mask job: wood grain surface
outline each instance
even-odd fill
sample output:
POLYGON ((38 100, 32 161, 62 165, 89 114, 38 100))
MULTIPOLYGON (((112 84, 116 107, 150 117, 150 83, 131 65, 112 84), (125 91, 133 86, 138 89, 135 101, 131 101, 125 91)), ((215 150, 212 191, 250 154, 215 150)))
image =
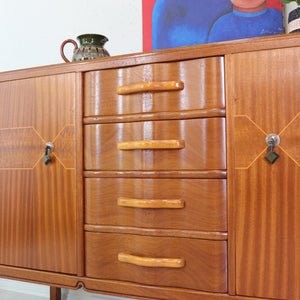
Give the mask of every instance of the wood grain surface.
POLYGON ((300 91, 298 81, 300 73, 297 63, 300 59, 300 53, 298 48, 275 50, 232 55, 233 100, 235 129, 234 134, 235 142, 235 194, 236 216, 236 266, 237 294, 242 295, 281 299, 299 299, 300 265, 299 255, 300 243, 298 232, 299 224, 300 175, 299 146, 300 137, 299 116, 300 108, 299 95, 300 91), (264 157, 269 150, 265 142, 265 137, 271 133, 278 134, 281 139, 280 146, 274 149, 281 157, 272 165, 264 157))
POLYGON ((105 58, 97 60, 13 71, 0 74, 0 269, 1 277, 76 289, 81 286, 87 290, 142 299, 193 300, 257 299, 300 300, 300 178, 299 130, 300 122, 299 82, 300 34, 294 34, 202 45, 105 58), (177 269, 142 267, 118 261, 118 252, 140 257, 185 259, 185 267, 177 269), (149 209, 118 206, 117 199, 122 197, 134 199, 179 199, 185 199, 184 209, 149 209), (117 150, 117 142, 159 140, 184 140, 186 148, 173 150, 117 150), (185 87, 177 91, 145 91, 137 94, 117 95, 117 87, 179 80, 185 87), (279 134, 282 143, 274 150, 281 156, 272 166, 263 158, 268 150, 264 138, 270 133, 279 134), (51 154, 52 162, 47 166, 43 165, 44 144, 49 141, 54 142, 55 148, 51 154), (86 211, 83 210, 83 180, 85 185, 86 211), (83 231, 86 230, 85 249, 83 231), (225 91, 227 99, 225 114, 225 91), (228 211, 223 207, 228 204, 228 211))
POLYGON ((188 230, 211 231, 227 231, 226 198, 226 180, 204 179, 150 179, 128 178, 85 178, 85 212, 87 224, 119 226, 129 226, 147 228, 188 230), (146 209, 126 207, 119 207, 117 200, 120 197, 127 197, 151 199, 174 199, 178 198, 184 200, 184 208, 180 209, 146 209))
POLYGON ((139 122, 112 124, 86 125, 84 128, 84 148, 85 170, 190 170, 213 169, 226 169, 226 151, 225 120, 222 118, 212 118, 210 119, 203 119, 175 121, 139 122), (181 149, 145 150, 123 151, 117 149, 117 143, 125 141, 156 140, 183 140, 185 144, 185 148, 181 149))
POLYGON ((190 239, 163 237, 154 237, 123 234, 116 234, 96 233, 86 232, 86 276, 93 278, 111 279, 127 281, 158 286, 180 287, 206 291, 223 292, 227 292, 227 273, 226 271, 227 261, 226 241, 210 241, 194 239, 190 239), (173 258, 185 259, 185 266, 179 269, 165 268, 152 268, 134 265, 118 261, 118 253, 124 253, 142 257, 173 258))
POLYGON ((73 274, 77 273, 76 248, 76 227, 75 170, 74 127, 75 119, 75 78, 74 74, 60 75, 6 82, 0 83, 0 157, 0 188, 1 192, 0 203, 1 210, 0 258, 1 264, 73 274), (41 160, 45 153, 45 143, 49 141, 54 143, 54 151, 50 154, 52 161, 47 167, 41 160))
POLYGON ((220 57, 203 59, 170 63, 150 64, 132 67, 92 72, 85 73, 85 90, 84 113, 85 116, 123 115, 130 114, 187 111, 198 109, 221 108, 225 108, 224 89, 223 59, 220 57), (117 95, 117 87, 123 86, 141 83, 153 82, 154 81, 182 81, 185 89, 172 91, 147 92, 125 95, 117 95))

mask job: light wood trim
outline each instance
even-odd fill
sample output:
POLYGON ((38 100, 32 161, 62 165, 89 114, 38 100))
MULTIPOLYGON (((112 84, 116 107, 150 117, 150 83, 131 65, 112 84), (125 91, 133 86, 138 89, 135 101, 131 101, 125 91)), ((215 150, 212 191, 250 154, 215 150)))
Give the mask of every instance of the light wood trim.
POLYGON ((117 149, 122 150, 138 150, 159 149, 181 149, 185 147, 185 142, 182 140, 147 140, 143 141, 132 141, 118 142, 117 145, 117 149))
POLYGON ((119 253, 118 256, 118 261, 123 262, 140 266, 149 267, 158 267, 177 268, 183 268, 185 264, 185 260, 184 259, 174 258, 161 258, 141 257, 123 253, 119 253))
POLYGON ((130 207, 135 208, 171 208, 173 209, 184 208, 184 200, 180 199, 135 199, 123 197, 119 197, 118 200, 118 206, 130 207))
POLYGON ((117 89, 117 94, 122 95, 126 95, 135 93, 152 92, 182 90, 184 89, 184 83, 181 81, 166 81, 164 82, 145 82, 129 85, 123 86, 119 86, 117 89))

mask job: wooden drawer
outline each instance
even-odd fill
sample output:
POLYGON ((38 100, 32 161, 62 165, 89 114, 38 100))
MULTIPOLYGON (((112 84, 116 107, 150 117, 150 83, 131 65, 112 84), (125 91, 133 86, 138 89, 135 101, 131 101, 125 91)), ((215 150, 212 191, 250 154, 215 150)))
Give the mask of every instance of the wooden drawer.
POLYGON ((135 67, 107 70, 89 72, 85 73, 84 116, 95 116, 132 114, 143 113, 168 112, 200 109, 225 108, 224 93, 223 57, 208 58, 178 62, 136 66, 135 67), (118 87, 132 85, 133 84, 145 90, 136 91, 129 94, 118 95, 117 91, 118 87), (165 85, 169 82, 173 82, 174 87, 177 88, 175 82, 179 82, 179 89, 170 91, 165 90, 161 91, 157 90, 160 83, 165 85), (155 83, 156 92, 146 91, 150 81, 155 83))
POLYGON ((195 239, 156 237, 143 236, 126 234, 118 234, 96 233, 86 232, 86 277, 127 281, 158 286, 180 287, 213 292, 227 292, 227 243, 224 241, 212 241, 195 239), (123 262, 128 260, 131 262, 123 262))
POLYGON ((89 178, 85 180, 85 211, 87 224, 152 228, 186 230, 213 231, 226 231, 226 180, 218 179, 144 179, 120 178, 89 178))
POLYGON ((226 160, 225 119, 221 118, 211 118, 209 119, 197 119, 174 121, 158 121, 89 125, 84 126, 84 166, 86 170, 191 170, 226 169, 226 160), (130 151, 126 146, 128 141, 144 141, 136 145, 129 143, 130 151), (156 147, 163 142, 167 148, 162 149, 156 147), (121 146, 126 149, 117 149, 121 146))

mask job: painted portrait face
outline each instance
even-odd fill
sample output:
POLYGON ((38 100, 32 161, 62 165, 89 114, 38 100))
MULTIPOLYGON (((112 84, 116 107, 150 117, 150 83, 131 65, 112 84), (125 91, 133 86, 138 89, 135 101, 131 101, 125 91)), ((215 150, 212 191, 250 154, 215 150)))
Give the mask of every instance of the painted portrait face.
POLYGON ((231 1, 235 6, 246 9, 252 9, 260 6, 266 1, 264 0, 231 0, 231 1))

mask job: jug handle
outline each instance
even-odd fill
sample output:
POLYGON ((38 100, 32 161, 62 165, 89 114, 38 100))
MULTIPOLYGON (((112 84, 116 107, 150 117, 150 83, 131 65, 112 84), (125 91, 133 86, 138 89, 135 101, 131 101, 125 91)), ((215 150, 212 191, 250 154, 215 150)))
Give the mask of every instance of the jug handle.
POLYGON ((64 53, 64 46, 68 43, 72 43, 74 45, 74 49, 73 52, 75 52, 78 48, 78 44, 76 43, 77 42, 71 39, 68 39, 64 41, 61 45, 60 51, 61 55, 65 62, 70 62, 66 57, 64 53))

